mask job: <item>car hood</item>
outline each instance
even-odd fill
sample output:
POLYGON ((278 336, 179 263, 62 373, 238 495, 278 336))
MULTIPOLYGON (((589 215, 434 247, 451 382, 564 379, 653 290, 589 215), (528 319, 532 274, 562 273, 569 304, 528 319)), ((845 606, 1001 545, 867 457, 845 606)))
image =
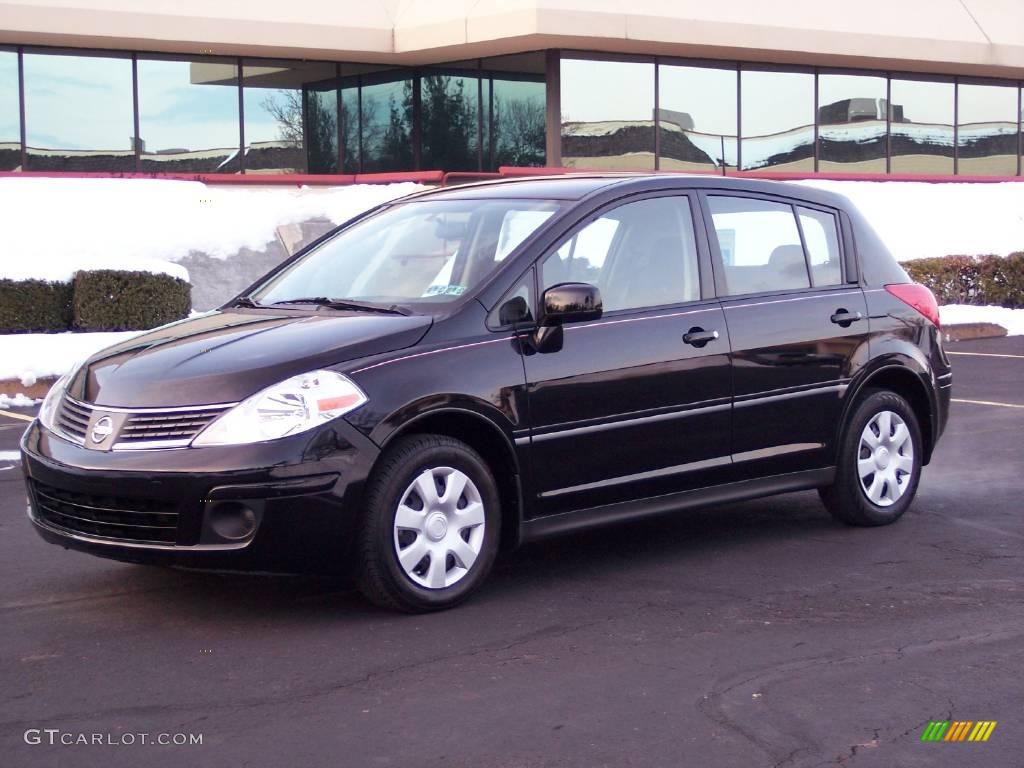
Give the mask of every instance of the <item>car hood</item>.
POLYGON ((89 358, 68 386, 70 395, 86 402, 115 407, 165 407, 236 402, 293 375, 411 346, 422 338, 432 323, 431 317, 389 315, 360 312, 227 309, 216 311, 158 328, 101 351, 89 358))

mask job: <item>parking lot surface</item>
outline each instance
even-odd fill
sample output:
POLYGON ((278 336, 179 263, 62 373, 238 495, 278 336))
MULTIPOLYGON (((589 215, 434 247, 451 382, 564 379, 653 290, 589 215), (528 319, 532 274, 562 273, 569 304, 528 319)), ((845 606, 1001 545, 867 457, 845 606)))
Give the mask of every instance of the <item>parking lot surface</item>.
POLYGON ((197 574, 119 564, 56 548, 37 538, 26 518, 22 476, 11 456, 26 422, 0 415, 0 765, 7 766, 678 766, 1024 766, 1024 714, 1021 710, 1024 663, 1024 337, 953 344, 954 398, 949 428, 923 478, 918 500, 899 524, 879 529, 853 529, 832 522, 812 491, 694 512, 537 543, 504 557, 479 597, 452 612, 412 617, 377 610, 342 585, 305 578, 197 574), (124 734, 202 734, 202 745, 48 744, 44 728, 124 742, 124 734), (931 721, 998 721, 987 743, 921 742, 921 733, 931 721), (29 729, 39 729, 41 745, 25 743, 29 729))

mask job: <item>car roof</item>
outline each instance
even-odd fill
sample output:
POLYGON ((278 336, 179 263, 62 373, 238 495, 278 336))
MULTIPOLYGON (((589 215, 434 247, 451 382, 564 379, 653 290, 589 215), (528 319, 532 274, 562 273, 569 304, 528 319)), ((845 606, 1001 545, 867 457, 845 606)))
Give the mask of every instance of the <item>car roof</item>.
POLYGON ((847 209, 852 206, 844 196, 807 185, 744 177, 729 177, 707 174, 644 173, 568 173, 558 175, 491 180, 456 186, 437 188, 414 194, 405 199, 457 200, 514 198, 577 201, 599 192, 613 190, 622 194, 667 188, 728 190, 787 196, 834 207, 847 209))

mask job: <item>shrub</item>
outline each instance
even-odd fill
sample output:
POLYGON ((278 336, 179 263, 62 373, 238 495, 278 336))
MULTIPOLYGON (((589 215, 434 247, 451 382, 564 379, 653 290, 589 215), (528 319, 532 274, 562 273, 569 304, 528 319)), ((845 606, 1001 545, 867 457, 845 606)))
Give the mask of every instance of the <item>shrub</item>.
POLYGON ((1024 252, 1018 252, 1005 257, 991 256, 952 256, 914 260, 903 264, 911 278, 926 285, 932 290, 940 304, 954 304, 995 305, 1014 308, 1024 307, 1024 252))
POLYGON ((80 271, 75 275, 72 304, 73 310, 73 325, 75 330, 90 331, 144 330, 187 317, 190 310, 190 285, 186 281, 167 275, 142 272, 111 270, 80 271))
POLYGON ((0 333, 56 332, 69 330, 72 318, 72 284, 39 280, 15 280, 1 279, 0 284, 0 333))

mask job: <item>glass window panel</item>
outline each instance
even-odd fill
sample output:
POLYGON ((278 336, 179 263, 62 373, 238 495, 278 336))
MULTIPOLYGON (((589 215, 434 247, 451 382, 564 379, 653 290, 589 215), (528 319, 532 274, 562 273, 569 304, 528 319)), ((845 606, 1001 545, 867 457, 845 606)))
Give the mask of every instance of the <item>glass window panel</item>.
POLYGON ((891 125, 891 173, 953 174, 953 159, 954 83, 893 79, 891 83, 892 118, 891 125))
POLYGON ((0 171, 20 170, 21 162, 20 129, 20 109, 18 87, 18 73, 17 52, 0 49, 0 171))
POLYGON ((1018 89, 1014 86, 994 85, 981 85, 960 83, 958 94, 958 173, 982 175, 1017 175, 1017 137, 1018 133, 1017 112, 1018 89))
POLYGON ((710 170, 735 169, 737 160, 737 71, 733 70, 686 66, 662 65, 659 69, 659 134, 660 168, 672 170, 710 170))
POLYGON ((342 126, 341 136, 342 144, 343 173, 358 173, 360 168, 359 111, 359 89, 356 84, 343 88, 341 92, 342 104, 341 108, 342 126))
POLYGON ((814 287, 822 286, 839 285, 842 281, 840 260, 839 237, 836 218, 832 213, 799 207, 797 208, 811 271, 811 276, 814 287))
POLYGON ((858 172, 885 173, 887 148, 886 101, 887 82, 885 77, 837 74, 820 74, 818 83, 819 172, 858 172))
POLYGON ((563 282, 587 282, 600 288, 605 311, 610 311, 660 306, 699 299, 700 295, 696 248, 689 204, 685 197, 660 197, 626 204, 610 210, 577 232, 544 260, 541 267, 542 290, 563 282))
POLYGON ((307 164, 304 140, 303 87, 307 84, 332 78, 336 75, 336 64, 287 61, 245 60, 242 71, 246 173, 301 173, 306 171, 307 164))
POLYGON ((139 58, 137 62, 141 161, 142 170, 150 172, 169 172, 236 173, 240 170, 239 155, 238 68, 236 63, 208 59, 172 60, 139 58))
POLYGON ((518 80, 495 78, 491 82, 493 97, 493 124, 487 123, 492 150, 488 170, 495 170, 501 166, 544 166, 546 156, 546 87, 544 81, 518 80))
POLYGON ((741 154, 743 170, 814 171, 814 75, 810 73, 749 70, 742 70, 741 75, 741 154))
POLYGON ((338 89, 333 86, 313 87, 307 90, 304 131, 307 153, 308 172, 314 174, 333 174, 338 172, 338 130, 337 121, 338 89))
POLYGON ((568 167, 645 170, 654 168, 654 63, 561 59, 561 136, 562 164, 568 167))
POLYGON ((414 168, 412 137, 413 80, 399 80, 397 81, 362 86, 361 130, 362 134, 362 173, 395 171, 408 171, 414 168))
POLYGON ((738 198, 723 196, 709 196, 708 201, 723 263, 727 292, 731 295, 809 288, 810 284, 804 253, 792 208, 788 205, 750 198, 738 198))
POLYGON ((25 52, 24 60, 26 125, 28 152, 28 170, 39 171, 130 172, 135 170, 133 141, 134 117, 132 90, 132 66, 130 58, 78 55, 74 56, 25 52))
POLYGON ((480 120, 478 91, 479 78, 474 76, 435 74, 424 74, 421 80, 421 129, 422 155, 421 166, 425 169, 452 171, 477 171, 480 166, 478 153, 480 120))

